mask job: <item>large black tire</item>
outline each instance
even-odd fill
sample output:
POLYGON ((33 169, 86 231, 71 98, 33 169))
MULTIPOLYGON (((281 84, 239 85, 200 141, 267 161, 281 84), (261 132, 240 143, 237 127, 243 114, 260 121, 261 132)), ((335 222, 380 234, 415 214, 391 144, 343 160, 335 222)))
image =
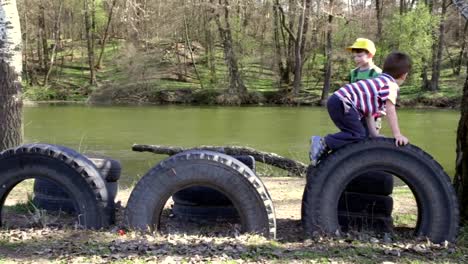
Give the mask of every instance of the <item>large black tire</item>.
MULTIPOLYGON (((108 208, 111 224, 115 223, 115 200, 118 190, 118 185, 115 179, 119 180, 121 168, 119 162, 105 157, 96 158, 92 160, 80 153, 72 149, 65 146, 42 143, 23 144, 24 147, 29 148, 33 147, 38 148, 46 148, 58 152, 62 152, 68 155, 74 159, 95 169, 103 179, 108 193, 108 208), (110 181, 105 180, 109 177, 110 181)), ((63 189, 53 182, 45 179, 36 179, 34 185, 34 195, 33 202, 36 207, 47 210, 56 211, 62 211, 70 213, 75 213, 73 201, 63 189)))
POLYGON ((121 166, 120 162, 114 159, 105 156, 93 154, 87 154, 86 156, 94 165, 101 174, 103 178, 104 178, 106 182, 116 182, 120 179, 121 173, 121 166))
POLYGON ((376 216, 381 216, 388 217, 392 215, 393 207, 393 200, 391 196, 375 195, 358 193, 348 192, 345 191, 341 196, 338 205, 338 211, 353 213, 367 214, 369 217, 376 216))
POLYGON ((394 180, 393 175, 382 171, 373 171, 368 173, 361 175, 350 182, 346 188, 346 191, 359 193, 379 195, 388 195, 392 194, 393 190, 394 180))
POLYGON ((398 177, 408 185, 415 196, 418 207, 418 218, 415 235, 419 237, 429 237, 433 242, 454 241, 458 232, 459 222, 459 207, 456 195, 449 178, 438 163, 429 155, 422 150, 412 145, 396 148, 394 139, 382 139, 370 139, 354 144, 347 145, 333 153, 320 163, 316 169, 309 170, 308 179, 303 196, 302 209, 302 219, 305 231, 308 235, 312 235, 316 232, 324 232, 328 234, 335 234, 339 228, 337 210, 339 197, 349 182, 361 174, 371 171, 385 171, 398 177))
POLYGON ((223 193, 211 188, 202 186, 193 186, 195 187, 190 187, 179 191, 172 196, 173 201, 180 204, 187 205, 199 206, 203 205, 208 206, 232 206, 232 203, 229 198, 224 195, 223 193))
MULTIPOLYGON (((182 205, 205 206, 211 207, 212 206, 218 207, 219 206, 232 206, 232 202, 224 195, 222 193, 210 188, 199 186, 195 186, 185 189, 181 190, 173 195, 172 198, 175 202, 182 205)), ((241 155, 237 156, 230 156, 238 160, 251 169, 255 174, 255 160, 252 156, 248 155, 241 155)))
POLYGON ((241 224, 243 232, 257 233, 274 238, 276 233, 276 223, 274 207, 263 183, 246 165, 227 155, 211 151, 187 151, 173 156, 161 162, 142 177, 130 195, 126 210, 125 218, 129 226, 141 230, 155 230, 159 229, 161 214, 168 199, 175 193, 183 189, 193 186, 202 186, 217 190, 230 199, 239 214, 241 224))
POLYGON ((77 213, 78 220, 78 224, 87 228, 93 228, 97 229, 108 226, 112 219, 111 212, 108 206, 108 196, 105 184, 98 171, 87 163, 53 146, 42 144, 31 144, 7 150, 0 153, 0 187, 0 204, 2 209, 6 198, 11 190, 19 183, 27 179, 44 179, 53 182, 62 188, 69 196, 74 198, 74 207, 77 213))
POLYGON ((365 231, 371 231, 379 233, 393 233, 393 218, 390 216, 383 216, 363 214, 356 213, 342 212, 338 212, 338 220, 342 231, 347 232, 352 229, 352 230, 365 231))
POLYGON ((238 160, 244 164, 248 167, 255 173, 256 173, 256 163, 254 157, 250 155, 234 155, 230 157, 232 157, 238 160))
POLYGON ((174 203, 172 210, 173 214, 177 217, 184 219, 188 219, 193 221, 204 222, 213 222, 222 220, 227 221, 239 221, 239 215, 236 209, 233 205, 221 206, 192 205, 181 204, 179 203, 174 203))
MULTIPOLYGON (((69 213, 74 213, 75 211, 73 199, 58 185, 52 181, 44 179, 36 179, 33 186, 33 190, 34 194, 33 199, 33 204, 38 208, 47 210, 52 211, 63 211, 69 213)), ((118 191, 118 182, 104 182, 108 193, 109 207, 111 208, 115 208, 115 199, 117 195, 118 191)))

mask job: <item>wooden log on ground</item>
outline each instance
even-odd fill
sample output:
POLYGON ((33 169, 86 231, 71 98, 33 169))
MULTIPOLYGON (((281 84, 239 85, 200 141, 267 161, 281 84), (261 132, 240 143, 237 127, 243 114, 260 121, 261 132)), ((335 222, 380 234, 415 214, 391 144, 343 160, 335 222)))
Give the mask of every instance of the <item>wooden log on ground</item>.
POLYGON ((184 151, 191 150, 209 150, 227 154, 228 155, 248 155, 253 156, 256 161, 270 165, 287 171, 296 176, 303 176, 309 166, 301 162, 280 156, 274 153, 260 151, 249 147, 239 146, 202 146, 191 148, 185 148, 173 146, 151 145, 146 145, 134 144, 132 148, 133 151, 144 152, 151 152, 157 154, 163 154, 171 156, 184 151))

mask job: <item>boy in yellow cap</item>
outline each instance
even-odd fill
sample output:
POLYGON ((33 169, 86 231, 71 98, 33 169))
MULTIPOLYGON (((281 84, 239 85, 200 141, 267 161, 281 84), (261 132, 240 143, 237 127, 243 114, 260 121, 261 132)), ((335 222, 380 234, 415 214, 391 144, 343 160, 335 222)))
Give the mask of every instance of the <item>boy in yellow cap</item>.
MULTIPOLYGON (((353 45, 346 49, 352 52, 357 67, 350 72, 349 83, 353 83, 362 80, 374 78, 379 76, 383 71, 373 63, 373 58, 376 53, 376 49, 375 45, 371 40, 364 38, 357 38, 353 45)), ((381 116, 386 114, 384 110, 380 112, 375 114, 374 117, 376 122, 377 130, 380 131, 381 127, 381 116)))
POLYGON ((358 81, 377 77, 382 71, 382 70, 373 63, 373 58, 376 52, 375 44, 371 40, 364 38, 359 38, 353 43, 354 44, 346 49, 352 52, 352 53, 357 67, 350 72, 349 83, 353 83, 358 81))

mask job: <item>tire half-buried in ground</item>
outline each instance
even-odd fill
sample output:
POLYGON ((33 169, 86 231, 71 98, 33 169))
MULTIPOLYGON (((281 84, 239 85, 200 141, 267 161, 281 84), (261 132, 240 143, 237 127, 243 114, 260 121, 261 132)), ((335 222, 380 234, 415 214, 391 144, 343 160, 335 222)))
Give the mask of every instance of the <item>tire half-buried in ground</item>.
POLYGON ((238 213, 243 232, 262 234, 267 237, 275 238, 276 230, 276 224, 275 213, 272 201, 263 183, 249 168, 239 161, 227 155, 211 151, 188 151, 173 156, 161 162, 142 177, 133 190, 128 201, 125 216, 127 222, 130 227, 142 230, 159 230, 161 214, 168 199, 175 193, 186 188, 197 186, 204 186, 219 191, 231 200, 238 213))
MULTIPOLYGON (((116 160, 111 159, 107 157, 94 155, 86 156, 69 147, 58 145, 43 143, 32 143, 23 145, 23 147, 29 148, 33 147, 38 148, 47 148, 56 152, 61 152, 73 158, 74 160, 87 165, 88 168, 93 168, 98 171, 99 174, 105 183, 108 195, 108 204, 107 209, 109 213, 110 220, 110 224, 115 224, 115 200, 118 190, 118 181, 120 177, 121 169, 120 163, 116 160)), ((53 182, 45 179, 36 179, 34 183, 34 194, 33 203, 37 208, 53 211, 63 211, 69 213, 75 213, 74 202, 62 188, 53 182)))
MULTIPOLYGON (((228 207, 232 207, 232 202, 225 196, 221 193, 213 189, 205 187, 200 186, 196 186, 185 189, 179 191, 172 196, 172 198, 176 205, 184 205, 183 211, 188 214, 190 210, 189 211, 189 207, 185 207, 185 206, 190 205, 197 206, 193 209, 198 212, 194 212, 195 215, 201 215, 202 208, 199 206, 208 206, 206 212, 211 211, 209 212, 216 213, 215 218, 217 214, 221 217, 223 212, 231 212, 232 208, 229 209, 228 207), (217 208, 221 210, 213 209, 217 208)), ((246 155, 231 156, 244 164, 248 167, 255 173, 255 160, 252 156, 246 155)), ((231 218, 232 214, 229 213, 228 218, 231 218)))
POLYGON ((43 144, 32 145, 28 145, 6 150, 0 153, 0 204, 2 208, 9 193, 17 184, 27 179, 44 179, 53 182, 62 188, 74 201, 74 206, 77 213, 78 220, 78 224, 85 227, 97 229, 108 226, 111 221, 110 211, 108 207, 108 198, 105 184, 98 171, 92 166, 54 147, 43 144))
POLYGON ((320 163, 316 169, 309 170, 307 182, 303 197, 302 207, 302 221, 307 235, 323 232, 335 235, 339 227, 337 212, 338 201, 349 182, 361 174, 371 171, 385 171, 398 177, 406 183, 414 194, 418 208, 418 219, 415 231, 416 236, 430 238, 433 242, 454 241, 458 232, 459 222, 459 208, 457 198, 449 178, 438 163, 429 155, 422 150, 412 145, 396 147, 394 139, 382 139, 368 140, 346 146, 333 153, 320 163))

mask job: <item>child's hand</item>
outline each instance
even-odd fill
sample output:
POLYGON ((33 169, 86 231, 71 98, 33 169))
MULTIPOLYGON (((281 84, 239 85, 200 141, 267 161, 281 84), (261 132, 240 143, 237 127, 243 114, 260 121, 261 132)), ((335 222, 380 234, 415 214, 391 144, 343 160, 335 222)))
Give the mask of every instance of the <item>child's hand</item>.
POLYGON ((395 135, 396 146, 400 146, 407 145, 409 142, 408 138, 404 137, 406 136, 401 135, 397 135, 396 137, 395 135))

